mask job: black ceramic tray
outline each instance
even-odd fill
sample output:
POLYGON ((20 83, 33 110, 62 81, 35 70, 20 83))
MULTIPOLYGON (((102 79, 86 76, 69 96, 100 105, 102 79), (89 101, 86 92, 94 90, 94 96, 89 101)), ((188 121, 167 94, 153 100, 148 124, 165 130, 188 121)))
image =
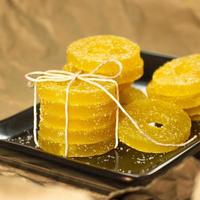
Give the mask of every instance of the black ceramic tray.
MULTIPOLYGON (((192 155, 200 152, 200 142, 199 138, 194 141, 190 144, 175 151, 164 154, 150 154, 139 152, 122 144, 119 144, 118 148, 104 155, 87 158, 62 158, 44 152, 39 149, 35 148, 32 137, 32 130, 33 118, 32 107, 26 110, 0 122, 0 160, 14 165, 23 168, 38 172, 38 173, 58 179, 62 181, 73 183, 82 187, 87 187, 103 193, 107 193, 116 189, 126 187, 126 186, 146 184, 154 178, 179 161, 189 155, 192 155)), ((136 87, 144 87, 151 78, 151 76, 154 70, 165 62, 173 58, 156 54, 144 52, 142 54, 145 64, 145 72, 143 78, 136 83, 136 87)), ((200 127, 197 123, 193 125, 193 134, 200 132, 200 127)))

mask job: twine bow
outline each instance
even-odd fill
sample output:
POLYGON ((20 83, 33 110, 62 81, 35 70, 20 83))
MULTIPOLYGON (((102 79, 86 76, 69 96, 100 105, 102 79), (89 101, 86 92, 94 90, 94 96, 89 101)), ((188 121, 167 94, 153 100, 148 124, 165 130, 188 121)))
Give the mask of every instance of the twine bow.
POLYGON ((183 143, 177 144, 168 144, 159 142, 152 138, 141 129, 137 123, 122 106, 119 101, 119 90, 117 81, 115 79, 121 75, 123 67, 120 61, 114 60, 108 60, 100 64, 93 70, 89 73, 84 73, 78 72, 74 73, 66 71, 60 70, 49 70, 44 72, 40 71, 31 72, 25 75, 25 78, 29 81, 34 84, 34 90, 33 113, 34 117, 33 124, 33 129, 34 141, 37 147, 39 147, 37 136, 37 107, 36 109, 37 103, 37 83, 42 82, 64 82, 69 81, 66 87, 65 115, 65 155, 67 158, 68 152, 68 113, 68 108, 69 100, 70 88, 76 79, 83 81, 95 86, 104 91, 117 106, 116 112, 115 135, 115 149, 118 145, 118 135, 119 113, 119 108, 136 128, 139 132, 140 135, 144 137, 151 142, 157 145, 167 147, 179 147, 187 145, 197 137, 196 135, 189 140, 183 143), (106 76, 98 74, 94 74, 107 63, 114 63, 118 66, 119 70, 115 75, 111 76, 106 76), (97 82, 106 82, 113 83, 116 88, 116 97, 111 94, 105 87, 97 82), (36 78, 33 77, 36 76, 36 78))

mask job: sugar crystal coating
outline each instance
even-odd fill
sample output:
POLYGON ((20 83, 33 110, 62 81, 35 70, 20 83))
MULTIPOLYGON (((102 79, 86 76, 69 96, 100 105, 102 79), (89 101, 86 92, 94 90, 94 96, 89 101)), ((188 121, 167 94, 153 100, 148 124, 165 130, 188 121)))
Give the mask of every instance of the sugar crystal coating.
MULTIPOLYGON (((184 142, 188 139, 190 135, 191 121, 188 115, 184 111, 174 104, 159 100, 143 99, 145 100, 137 100, 132 102, 132 103, 125 107, 127 112, 135 119, 141 129, 147 134, 154 139, 159 142, 164 143, 176 144, 184 142)), ((159 153, 168 152, 177 148, 175 147, 166 147, 157 145, 151 142, 144 137, 140 135, 138 130, 134 126, 126 117, 122 117, 120 121, 119 128, 119 136, 120 140, 129 146, 143 152, 159 153)))
POLYGON ((175 59, 171 60, 173 61, 168 62, 161 67, 156 70, 153 75, 153 83, 154 83, 156 87, 155 88, 160 94, 168 96, 178 96, 195 95, 200 93, 200 54, 195 54, 193 55, 187 56, 175 59))
MULTIPOLYGON (((139 78, 143 75, 143 61, 140 56, 140 49, 138 45, 125 38, 117 36, 109 35, 100 35, 98 36, 94 36, 81 39, 74 42, 67 48, 67 60, 70 66, 74 67, 85 72, 90 72, 100 64, 111 59, 116 60, 121 62, 123 66, 123 71, 121 75, 118 80, 119 84, 130 82, 135 80, 139 78)), ((99 74, 108 75, 112 75, 118 73, 118 66, 114 63, 106 63, 98 72, 99 74)))
POLYGON ((157 87, 157 86, 153 81, 149 83, 147 87, 147 93, 150 98, 155 98, 163 100, 177 104, 179 106, 184 109, 188 109, 199 106, 200 104, 200 92, 194 95, 188 95, 182 96, 184 95, 179 96, 177 93, 177 96, 172 96, 160 94, 162 93, 162 89, 158 90, 157 87))
MULTIPOLYGON (((41 148, 46 151, 54 154, 64 156, 65 150, 65 135, 66 117, 68 117, 68 156, 73 157, 77 157, 92 156, 102 154, 114 148, 115 127, 116 115, 116 106, 107 94, 97 87, 79 80, 75 80, 69 91, 68 113, 65 112, 66 100, 66 89, 68 82, 48 82, 38 83, 38 93, 41 101, 40 104, 40 120, 38 136, 39 136, 39 143, 41 148)), ((99 83, 104 87, 114 96, 116 95, 116 88, 114 84, 105 82, 107 83, 99 83)))

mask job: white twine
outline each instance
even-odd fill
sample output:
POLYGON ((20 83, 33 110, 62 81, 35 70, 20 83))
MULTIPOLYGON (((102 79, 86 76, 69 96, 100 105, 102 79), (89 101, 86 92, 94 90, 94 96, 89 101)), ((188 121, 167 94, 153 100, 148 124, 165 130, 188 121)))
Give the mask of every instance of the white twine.
POLYGON ((31 72, 25 75, 26 79, 34 83, 34 92, 33 113, 34 117, 33 122, 33 129, 34 141, 37 147, 39 147, 37 136, 37 108, 36 110, 37 102, 37 83, 42 82, 64 82, 69 81, 66 88, 65 114, 65 156, 69 155, 68 154, 68 114, 69 98, 70 88, 76 79, 86 82, 97 87, 106 93, 110 98, 117 106, 116 114, 115 133, 115 149, 118 145, 118 134, 119 112, 119 108, 124 114, 131 122, 139 132, 139 134, 151 142, 157 145, 167 147, 179 147, 184 146, 188 144, 192 141, 198 137, 196 135, 187 141, 183 143, 175 144, 163 143, 159 142, 152 138, 141 129, 137 123, 122 106, 119 101, 119 90, 117 81, 113 79, 117 78, 122 74, 123 67, 120 61, 114 60, 109 60, 104 62, 97 66, 94 70, 89 73, 81 74, 81 72, 74 73, 66 71, 60 70, 49 70, 44 72, 40 71, 31 72), (107 63, 114 63, 118 66, 119 70, 115 75, 111 76, 106 76, 98 74, 93 74, 96 72, 107 63), (111 94, 107 89, 97 82, 109 82, 115 84, 116 90, 116 97, 111 94), (36 78, 32 77, 36 75, 36 78))

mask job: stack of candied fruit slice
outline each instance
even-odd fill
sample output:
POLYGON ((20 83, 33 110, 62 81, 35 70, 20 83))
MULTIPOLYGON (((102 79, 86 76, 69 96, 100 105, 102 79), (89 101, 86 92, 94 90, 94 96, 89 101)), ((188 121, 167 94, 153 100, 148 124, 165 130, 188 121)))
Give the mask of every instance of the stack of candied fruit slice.
MULTIPOLYGON (((140 48, 138 45, 127 39, 122 37, 110 35, 100 35, 98 36, 94 36, 81 39, 74 42, 68 47, 67 52, 67 65, 63 66, 65 70, 80 71, 87 73, 89 73, 99 65, 107 61, 112 60, 116 60, 122 63, 123 69, 121 75, 116 79, 119 85, 120 91, 130 86, 134 81, 139 79, 143 74, 143 61, 140 55, 140 48)), ((107 63, 95 73, 100 74, 107 76, 111 76, 116 74, 119 70, 118 66, 114 63, 107 63)))
MULTIPOLYGON (((40 120, 38 138, 39 136, 39 144, 42 149, 50 153, 62 156, 65 156, 65 118, 68 114, 68 157, 81 157, 99 155, 107 152, 114 148, 115 142, 115 131, 116 107, 110 98, 99 88, 83 81, 75 80, 75 82, 71 85, 69 93, 68 112, 65 112, 66 94, 66 87, 69 82, 48 82, 38 83, 38 94, 40 98, 40 120)), ((115 96, 116 88, 113 83, 104 83, 106 82, 100 84, 106 88, 109 92, 115 96)))
POLYGON ((162 99, 171 102, 175 103, 187 112, 191 119, 196 121, 200 121, 200 54, 195 54, 193 55, 187 56, 175 59, 169 62, 168 62, 158 69, 157 69, 153 75, 152 81, 148 84, 147 91, 149 97, 154 98, 162 99))
MULTIPOLYGON (((131 87, 131 84, 143 75, 143 61, 140 55, 140 49, 138 45, 125 38, 111 35, 103 35, 85 38, 75 41, 67 48, 67 63, 63 69, 69 72, 90 73, 99 66, 103 65, 94 73, 110 77, 116 75, 119 70, 119 66, 114 62, 108 62, 114 60, 120 62, 123 68, 121 73, 116 79, 119 86, 120 102, 124 107, 127 112, 124 116, 121 112, 119 126, 119 139, 124 143, 140 151, 146 152, 159 153, 168 152, 177 148, 179 144, 184 142, 190 137, 191 121, 188 115, 189 113, 193 120, 199 120, 200 112, 200 55, 194 55, 177 59, 167 63, 160 68, 154 73, 152 81, 148 84, 147 91, 149 98, 140 91, 135 88, 131 87)), ((116 116, 117 108, 114 101, 101 89, 89 83, 76 79, 72 84, 69 91, 69 100, 66 105, 66 88, 69 81, 61 82, 48 81, 38 83, 38 94, 40 98, 40 120, 38 137, 39 147, 50 153, 62 156, 66 155, 66 149, 69 157, 85 157, 104 154, 114 148, 116 140, 116 116)), ((116 85, 112 82, 96 81, 115 97, 116 95, 116 85)))

